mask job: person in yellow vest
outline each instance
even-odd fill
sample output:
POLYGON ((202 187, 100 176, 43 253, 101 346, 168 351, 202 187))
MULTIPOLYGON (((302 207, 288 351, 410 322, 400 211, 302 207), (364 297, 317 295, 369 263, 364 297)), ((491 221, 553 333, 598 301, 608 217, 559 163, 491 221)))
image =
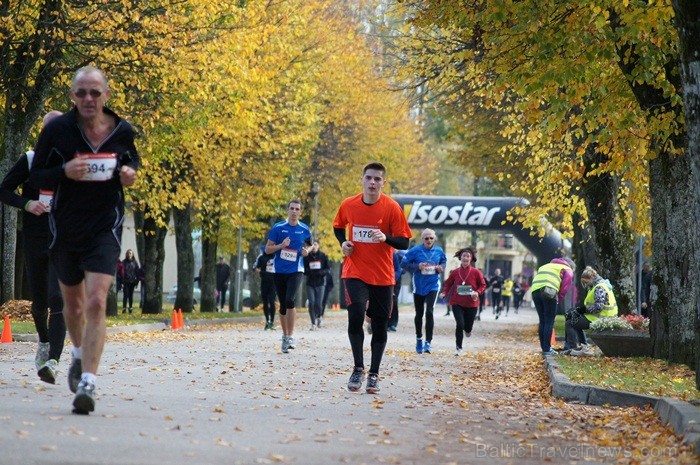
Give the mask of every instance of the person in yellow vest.
POLYGON ((551 346, 551 338, 557 311, 558 302, 563 300, 573 282, 575 265, 569 257, 553 258, 550 263, 542 265, 538 270, 533 280, 531 288, 533 302, 539 317, 538 336, 543 356, 558 354, 551 346))
POLYGON ((514 281, 508 276, 504 281, 502 291, 502 304, 505 311, 505 316, 507 316, 509 311, 510 301, 513 293, 514 281))
POLYGON ((567 346, 574 348, 563 353, 575 356, 594 356, 595 352, 591 346, 586 343, 586 338, 583 330, 589 328, 591 323, 601 317, 612 317, 618 315, 618 309, 612 286, 608 280, 601 277, 592 267, 587 266, 581 274, 581 283, 587 292, 583 305, 569 311, 576 312, 581 316, 576 319, 576 315, 567 315, 566 326, 566 334, 567 346))

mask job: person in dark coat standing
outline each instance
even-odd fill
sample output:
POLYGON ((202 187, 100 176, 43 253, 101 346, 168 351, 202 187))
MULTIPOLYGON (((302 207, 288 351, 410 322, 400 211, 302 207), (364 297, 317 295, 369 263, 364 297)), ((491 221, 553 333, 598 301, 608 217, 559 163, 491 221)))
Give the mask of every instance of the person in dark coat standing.
POLYGON ((138 275, 139 265, 134 256, 133 249, 128 249, 122 262, 121 273, 121 279, 123 290, 123 306, 122 313, 126 313, 127 309, 129 314, 132 314, 133 310, 133 297, 134 291, 139 282, 138 275))
POLYGON ((230 272, 230 267, 224 260, 224 256, 219 256, 219 261, 216 265, 216 289, 218 293, 219 301, 218 303, 221 310, 223 311, 226 301, 226 295, 228 288, 229 284, 230 272))

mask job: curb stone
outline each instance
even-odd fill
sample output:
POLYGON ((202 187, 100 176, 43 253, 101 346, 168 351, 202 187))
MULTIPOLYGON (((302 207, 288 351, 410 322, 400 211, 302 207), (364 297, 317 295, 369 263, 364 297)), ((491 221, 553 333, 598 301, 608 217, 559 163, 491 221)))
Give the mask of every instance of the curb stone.
POLYGON ((676 434, 683 436, 683 442, 692 445, 696 455, 700 455, 700 409, 690 403, 672 398, 651 396, 628 392, 571 383, 569 379, 563 374, 555 356, 545 356, 544 361, 552 386, 552 395, 568 401, 577 401, 589 405, 603 406, 605 405, 625 407, 634 406, 652 406, 660 419, 670 425, 676 434))

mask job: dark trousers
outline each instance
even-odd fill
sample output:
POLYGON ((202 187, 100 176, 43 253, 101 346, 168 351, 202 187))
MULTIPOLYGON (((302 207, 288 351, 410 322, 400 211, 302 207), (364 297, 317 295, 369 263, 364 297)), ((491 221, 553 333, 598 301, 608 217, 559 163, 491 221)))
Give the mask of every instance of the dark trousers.
POLYGON ((391 316, 389 320, 389 327, 393 327, 394 329, 398 326, 399 316, 399 311, 398 298, 400 293, 401 287, 401 283, 400 281, 395 284, 393 289, 392 308, 392 312, 391 316))
POLYGON ((541 290, 539 289, 532 293, 533 302, 539 317, 538 334, 540 344, 542 352, 547 352, 551 350, 551 338, 557 311, 558 300, 548 299, 541 295, 541 290))
POLYGON ((128 309, 130 314, 132 312, 133 304, 133 298, 134 290, 138 282, 132 283, 123 282, 123 311, 128 309))
POLYGON ((226 296, 228 288, 228 286, 224 286, 220 288, 216 288, 219 293, 219 305, 221 309, 223 309, 226 303, 226 296))
POLYGON ((432 341, 434 324, 434 319, 433 310, 437 295, 437 291, 430 291, 427 295, 423 296, 414 293, 414 303, 416 315, 415 316, 414 321, 417 339, 422 339, 422 325, 423 315, 425 314, 426 321, 425 328, 425 339, 428 343, 432 341))
POLYGON ((50 342, 49 358, 59 361, 63 349, 66 336, 66 328, 62 312, 63 308, 63 302, 57 277, 55 270, 49 259, 48 242, 47 237, 31 237, 24 235, 25 269, 29 287, 32 295, 32 306, 31 311, 38 337, 40 342, 50 342))
POLYGON ((371 364, 368 372, 378 374, 379 369, 386 345, 388 322, 391 311, 393 286, 376 286, 367 284, 357 278, 345 279, 345 287, 348 318, 348 335, 351 347, 355 367, 364 367, 363 347, 365 331, 363 326, 365 318, 365 314, 371 318, 372 335, 371 344, 371 364))
POLYGON ((325 291, 325 285, 315 286, 311 286, 307 285, 307 294, 309 307, 308 310, 310 319, 312 325, 316 324, 318 319, 322 316, 322 307, 323 295, 325 291))
POLYGON ((476 307, 472 308, 468 308, 457 305, 452 305, 452 310, 456 325, 455 332, 456 348, 461 349, 464 335, 464 333, 471 333, 478 309, 476 307))
POLYGON ((274 282, 271 278, 268 280, 261 280, 261 295, 264 313, 267 323, 274 323, 275 313, 275 308, 276 294, 274 282))

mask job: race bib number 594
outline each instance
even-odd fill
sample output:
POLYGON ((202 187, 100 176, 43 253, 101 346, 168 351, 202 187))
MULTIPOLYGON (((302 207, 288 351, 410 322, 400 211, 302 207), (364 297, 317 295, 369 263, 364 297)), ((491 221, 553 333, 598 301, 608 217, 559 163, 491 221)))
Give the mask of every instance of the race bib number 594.
POLYGON ((88 164, 88 172, 83 176, 82 181, 93 181, 101 182, 111 180, 117 165, 117 153, 86 153, 88 164))

